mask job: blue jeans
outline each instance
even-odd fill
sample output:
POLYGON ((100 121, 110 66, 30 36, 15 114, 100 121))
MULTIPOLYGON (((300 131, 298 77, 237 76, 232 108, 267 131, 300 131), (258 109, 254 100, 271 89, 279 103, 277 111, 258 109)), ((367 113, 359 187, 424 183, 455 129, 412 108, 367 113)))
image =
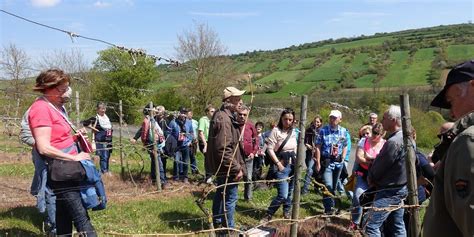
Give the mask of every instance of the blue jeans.
POLYGON ((312 151, 308 150, 306 152, 306 156, 305 163, 307 168, 305 177, 303 187, 301 191, 303 194, 307 193, 309 189, 309 184, 311 184, 311 179, 313 175, 314 170, 314 166, 315 162, 314 163, 313 155, 312 151))
POLYGON ((352 204, 353 208, 352 213, 352 220, 355 224, 359 225, 361 220, 362 212, 362 208, 360 205, 360 197, 364 191, 365 192, 369 187, 367 181, 361 176, 356 176, 356 183, 352 200, 352 204))
MULTIPOLYGON (((289 213, 291 209, 292 194, 294 186, 294 177, 293 179, 281 181, 276 184, 277 190, 277 195, 272 201, 269 207, 268 206, 267 214, 273 216, 282 204, 284 213, 289 213)), ((277 170, 275 175, 277 180, 281 179, 285 179, 293 175, 293 164, 289 164, 281 171, 277 170)))
MULTIPOLYGON (((159 169, 160 181, 162 183, 166 183, 167 179, 166 180, 165 169, 159 152, 157 152, 159 165, 159 169)), ((148 151, 150 156, 151 162, 150 174, 152 181, 156 181, 156 173, 155 161, 153 151, 148 151)))
MULTIPOLYGON (((339 179, 343 166, 341 162, 331 162, 328 167, 325 168, 323 175, 323 180, 325 185, 329 192, 330 192, 335 195, 335 190, 337 186, 337 183, 339 179)), ((323 203, 325 211, 325 213, 330 213, 333 209, 335 205, 335 203, 334 199, 326 195, 323 195, 323 203)))
MULTIPOLYGON (((365 233, 369 236, 381 236, 380 228, 387 220, 387 224, 384 227, 384 233, 390 236, 406 236, 406 232, 403 219, 404 210, 405 209, 401 208, 394 211, 379 211, 369 210, 366 215, 367 217, 367 223, 365 229, 365 233)), ((406 186, 399 188, 393 188, 382 190, 376 193, 373 205, 374 207, 381 208, 387 207, 390 205, 399 205, 406 197, 408 193, 406 186)))
POLYGON ((188 164, 190 157, 190 151, 189 146, 184 146, 186 147, 180 147, 176 154, 173 167, 173 175, 175 179, 181 179, 188 178, 188 174, 189 164, 188 164))
POLYGON ((252 181, 252 175, 253 171, 254 159, 246 159, 245 163, 247 171, 247 175, 244 176, 244 181, 246 182, 244 185, 244 198, 245 200, 249 200, 252 199, 252 190, 253 186, 252 181))
MULTIPOLYGON (((224 227, 235 228, 234 215, 235 209, 238 196, 238 185, 236 184, 224 186, 217 188, 216 192, 214 196, 212 207, 213 218, 213 222, 215 226, 222 224, 224 227), (224 188, 225 190, 225 201, 224 198, 224 188)), ((219 177, 216 179, 217 187, 226 183, 226 178, 222 177, 219 177)), ((227 182, 228 183, 234 182, 229 179, 227 182)))
POLYGON ((100 167, 101 173, 105 173, 109 171, 109 166, 110 150, 109 150, 106 142, 96 142, 96 156, 97 154, 100 158, 100 167))
POLYGON ((87 237, 93 237, 97 236, 93 226, 92 225, 86 209, 84 208, 80 194, 80 191, 76 188, 79 186, 75 183, 70 182, 55 182, 61 185, 52 185, 55 189, 60 191, 55 191, 57 197, 56 208, 57 234, 61 236, 71 236, 72 231, 72 227, 71 223, 73 223, 78 232, 82 232, 87 233, 87 237))
POLYGON ((56 215, 56 197, 53 192, 47 184, 47 166, 45 160, 43 160, 35 148, 32 151, 32 157, 35 169, 34 175, 31 186, 30 193, 37 197, 37 208, 41 214, 46 212, 46 219, 45 221, 49 228, 51 232, 55 233, 56 225, 55 217, 56 215))

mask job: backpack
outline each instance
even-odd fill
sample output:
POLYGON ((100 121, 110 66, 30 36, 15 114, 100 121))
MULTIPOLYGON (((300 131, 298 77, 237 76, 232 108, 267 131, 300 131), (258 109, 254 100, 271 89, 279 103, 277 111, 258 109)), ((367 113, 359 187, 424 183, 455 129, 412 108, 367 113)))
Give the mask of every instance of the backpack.
POLYGON ((141 131, 141 135, 140 137, 143 144, 145 145, 153 143, 156 141, 158 141, 158 137, 159 135, 156 128, 155 127, 155 131, 152 131, 152 128, 150 119, 147 115, 142 122, 141 131))

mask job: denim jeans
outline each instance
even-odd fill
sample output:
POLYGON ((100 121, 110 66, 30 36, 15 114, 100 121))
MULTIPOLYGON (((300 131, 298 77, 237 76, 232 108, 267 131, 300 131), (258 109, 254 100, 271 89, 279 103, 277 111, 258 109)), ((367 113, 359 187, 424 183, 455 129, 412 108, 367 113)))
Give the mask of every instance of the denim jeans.
POLYGON ((248 159, 248 157, 245 161, 246 169, 247 169, 247 173, 244 177, 244 181, 246 182, 244 185, 244 198, 245 200, 249 200, 252 199, 252 191, 253 187, 252 180, 252 176, 254 163, 254 159, 248 159))
MULTIPOLYGON (((166 180, 165 169, 160 155, 161 154, 157 152, 159 165, 159 169, 160 181, 162 183, 166 183, 167 179, 166 180)), ((155 161, 153 151, 148 151, 150 156, 151 162, 150 174, 152 181, 156 181, 156 173, 155 161)))
POLYGON ((264 156, 257 156, 259 157, 254 157, 253 162, 252 179, 255 180, 262 180, 263 178, 263 170, 264 160, 264 156))
POLYGON ((57 197, 56 206, 56 214, 57 234, 61 236, 72 236, 72 227, 71 223, 73 223, 78 232, 82 232, 87 233, 87 237, 93 237, 97 236, 95 232, 94 228, 91 223, 87 211, 83 205, 77 183, 69 182, 56 182, 53 186, 57 197))
MULTIPOLYGON (((235 209, 238 196, 238 185, 236 184, 228 185, 217 188, 216 192, 214 196, 212 207, 213 217, 213 222, 215 226, 222 225, 225 227, 233 228, 235 227, 234 216, 235 209), (225 192, 225 201, 224 198, 224 190, 225 192)), ((219 177, 216 179, 217 187, 226 183, 226 178, 224 177, 219 177)), ((229 179, 227 183, 234 182, 229 179)))
POLYGON ((181 179, 188 178, 188 174, 189 164, 188 164, 190 157, 190 151, 189 146, 185 146, 185 147, 178 148, 180 149, 176 152, 176 154, 173 167, 173 173, 174 179, 181 179))
MULTIPOLYGON (((289 213, 291 209, 292 194, 294 186, 294 177, 293 179, 281 181, 276 184, 277 190, 277 195, 272 201, 269 207, 268 206, 267 214, 273 216, 282 204, 284 213, 289 213)), ((286 179, 292 175, 294 170, 292 164, 288 164, 281 172, 277 170, 275 175, 277 180, 282 179, 286 179)))
POLYGON ((314 166, 315 162, 314 163, 313 155, 312 151, 308 150, 306 152, 306 157, 305 162, 307 169, 306 168, 306 173, 302 190, 301 189, 301 193, 307 193, 309 189, 309 185, 311 184, 311 179, 313 175, 314 170, 314 166))
MULTIPOLYGON (((325 185, 329 192, 330 192, 335 195, 335 190, 337 186, 337 183, 339 179, 343 166, 341 162, 331 162, 328 167, 325 168, 323 175, 323 180, 325 185)), ((335 203, 334 199, 326 195, 323 195, 323 203, 325 211, 325 213, 330 213, 333 209, 335 205, 335 203)))
MULTIPOLYGON (((353 192, 349 190, 345 190, 345 188, 344 186, 347 182, 347 178, 341 179, 343 178, 339 178, 338 183, 337 181, 337 186, 336 190, 340 193, 345 193, 348 198, 348 199, 352 200, 353 196, 353 192)), ((349 174, 347 169, 348 165, 348 161, 343 161, 343 167, 341 171, 342 174, 342 171, 347 172, 345 173, 349 174)))
POLYGON ((356 183, 352 200, 352 208, 353 206, 352 213, 352 220, 355 224, 359 225, 361 220, 362 212, 362 208, 360 205, 360 197, 364 191, 365 192, 369 187, 367 181, 361 176, 356 176, 356 183))
MULTIPOLYGON (((385 236, 406 236, 406 232, 403 219, 404 210, 405 209, 401 208, 394 211, 379 211, 369 210, 366 215, 367 223, 365 229, 365 233, 369 236, 381 236, 380 228, 387 220, 387 224, 384 227, 384 232, 385 236)), ((393 188, 382 190, 376 193, 373 205, 374 207, 381 208, 387 207, 390 205, 399 205, 406 197, 408 193, 406 186, 399 188, 393 188)))
POLYGON ((56 225, 55 217, 56 215, 56 196, 47 184, 47 167, 46 163, 39 154, 36 149, 32 149, 32 157, 35 169, 34 175, 31 186, 30 191, 32 195, 36 196, 37 202, 37 208, 41 214, 46 212, 46 219, 45 221, 49 228, 51 232, 55 233, 56 225))
POLYGON ((109 171, 109 166, 110 150, 109 150, 106 142, 96 142, 96 156, 97 154, 100 158, 100 167, 101 173, 105 173, 109 171))

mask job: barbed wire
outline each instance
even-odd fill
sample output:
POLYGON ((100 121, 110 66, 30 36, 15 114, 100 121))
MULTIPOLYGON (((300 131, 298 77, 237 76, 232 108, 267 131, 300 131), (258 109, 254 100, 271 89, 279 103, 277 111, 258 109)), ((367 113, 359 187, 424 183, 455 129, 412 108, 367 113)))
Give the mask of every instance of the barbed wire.
POLYGON ((101 39, 80 35, 71 31, 69 31, 48 25, 32 20, 26 18, 10 12, 0 8, 0 11, 6 14, 22 20, 33 24, 53 30, 61 32, 66 34, 70 37, 72 42, 74 43, 74 38, 81 38, 92 41, 103 43, 113 47, 130 54, 135 66, 136 62, 136 56, 144 56, 150 58, 155 61, 164 61, 173 65, 178 66, 181 64, 177 61, 173 60, 169 58, 166 58, 145 53, 144 49, 138 49, 128 48, 123 46, 119 46, 115 44, 101 39))

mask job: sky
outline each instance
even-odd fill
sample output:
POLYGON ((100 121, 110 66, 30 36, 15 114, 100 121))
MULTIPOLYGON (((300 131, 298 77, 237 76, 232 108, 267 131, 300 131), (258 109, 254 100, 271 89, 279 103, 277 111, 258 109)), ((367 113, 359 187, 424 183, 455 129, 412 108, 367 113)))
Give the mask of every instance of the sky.
MULTIPOLYGON (((129 48, 140 48, 152 55, 176 59, 177 36, 192 29, 196 24, 205 23, 215 31, 229 54, 243 53, 247 51, 275 49, 332 38, 349 37, 441 25, 466 23, 474 19, 474 0, 301 0, 130 0, 0 0, 0 9, 40 23, 88 37, 99 39, 129 48)), ((86 40, 81 38, 72 40, 67 34, 33 24, 0 12, 0 42, 3 47, 11 43, 25 51, 33 61, 48 52, 73 49, 80 50, 89 64, 97 58, 97 52, 109 48, 107 44, 86 40)))

